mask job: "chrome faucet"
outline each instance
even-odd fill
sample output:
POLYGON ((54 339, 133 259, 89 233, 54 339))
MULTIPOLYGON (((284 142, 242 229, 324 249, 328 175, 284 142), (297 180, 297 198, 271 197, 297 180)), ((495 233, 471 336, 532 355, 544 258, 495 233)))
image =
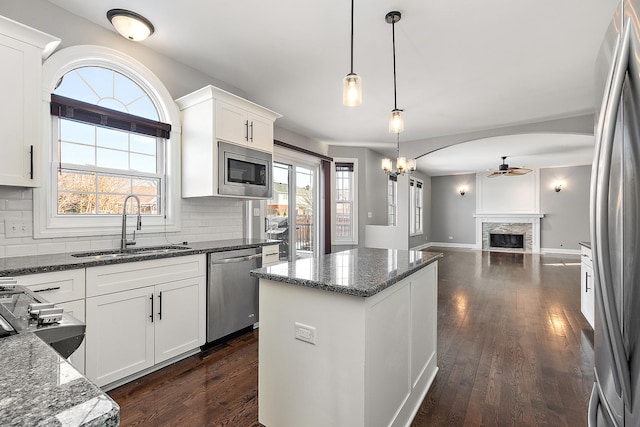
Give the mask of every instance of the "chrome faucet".
POLYGON ((121 245, 120 249, 125 250, 129 246, 136 244, 135 237, 135 229, 133 232, 133 236, 132 240, 127 240, 126 235, 127 204, 127 203, 130 198, 134 198, 137 203, 138 212, 136 226, 136 230, 141 230, 142 225, 141 220, 141 216, 140 199, 135 195, 131 194, 126 197, 124 201, 123 211, 122 218, 122 224, 121 245))

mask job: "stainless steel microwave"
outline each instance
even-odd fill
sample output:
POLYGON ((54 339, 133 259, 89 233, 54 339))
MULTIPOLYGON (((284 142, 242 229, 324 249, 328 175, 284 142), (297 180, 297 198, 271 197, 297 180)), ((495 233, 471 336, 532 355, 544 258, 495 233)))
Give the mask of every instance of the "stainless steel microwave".
POLYGON ((233 197, 260 198, 267 199, 272 197, 272 155, 269 153, 251 149, 250 148, 218 141, 218 194, 233 197))

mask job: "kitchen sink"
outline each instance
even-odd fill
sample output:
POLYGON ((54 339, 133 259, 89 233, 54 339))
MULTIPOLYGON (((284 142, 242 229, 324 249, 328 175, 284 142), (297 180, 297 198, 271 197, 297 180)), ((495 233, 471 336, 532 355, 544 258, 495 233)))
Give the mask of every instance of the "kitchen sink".
POLYGON ((129 248, 125 250, 111 250, 95 251, 75 253, 71 254, 71 256, 81 258, 110 259, 122 258, 145 255, 156 255, 177 252, 192 249, 188 246, 176 245, 165 245, 163 246, 153 246, 134 248, 129 248))

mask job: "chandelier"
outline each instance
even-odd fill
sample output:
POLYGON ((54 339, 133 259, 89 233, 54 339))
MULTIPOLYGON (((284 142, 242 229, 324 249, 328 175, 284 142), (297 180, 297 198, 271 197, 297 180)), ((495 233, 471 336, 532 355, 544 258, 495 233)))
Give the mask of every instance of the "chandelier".
POLYGON ((412 159, 407 160, 407 157, 401 157, 399 151, 399 135, 404 129, 404 123, 402 115, 403 110, 397 108, 396 68, 395 41, 395 23, 401 19, 401 13, 398 11, 391 11, 385 15, 385 21, 392 25, 393 64, 394 88, 394 108, 391 112, 389 124, 389 131, 396 134, 396 164, 394 169, 393 160, 389 158, 382 159, 381 165, 384 172, 391 176, 403 175, 415 171, 416 167, 416 161, 412 159))
POLYGON ((416 170, 416 163, 415 159, 409 159, 400 156, 399 143, 399 133, 396 134, 396 164, 394 169, 393 160, 389 158, 382 158, 381 166, 384 172, 389 175, 392 176, 404 175, 406 173, 410 174, 416 170))

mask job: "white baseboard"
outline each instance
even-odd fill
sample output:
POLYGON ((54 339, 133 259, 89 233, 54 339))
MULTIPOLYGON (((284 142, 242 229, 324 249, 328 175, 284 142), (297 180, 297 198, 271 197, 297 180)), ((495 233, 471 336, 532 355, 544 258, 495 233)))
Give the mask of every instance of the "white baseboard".
POLYGON ((570 249, 550 248, 541 248, 541 253, 545 254, 548 253, 565 254, 580 255, 582 250, 578 249, 570 249))
POLYGON ((418 251, 424 249, 425 249, 431 246, 431 243, 426 243, 421 245, 420 245, 410 248, 410 250, 418 251))
POLYGON ((430 242, 428 243, 420 246, 420 248, 437 247, 463 248, 466 249, 477 249, 477 246, 474 244, 454 243, 434 242, 430 242))

